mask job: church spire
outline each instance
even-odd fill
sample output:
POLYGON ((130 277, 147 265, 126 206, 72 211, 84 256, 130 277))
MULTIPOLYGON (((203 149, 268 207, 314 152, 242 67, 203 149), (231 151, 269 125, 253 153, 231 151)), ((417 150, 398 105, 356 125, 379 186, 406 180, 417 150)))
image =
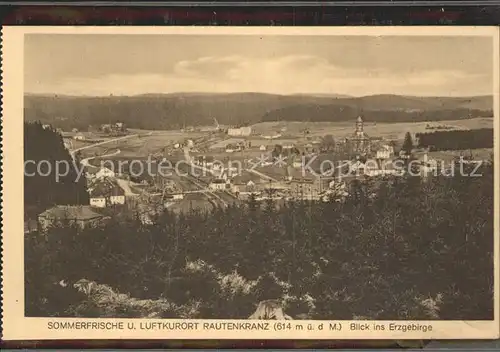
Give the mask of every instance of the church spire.
POLYGON ((362 135, 364 131, 364 124, 363 120, 361 116, 358 116, 357 120, 356 121, 356 134, 358 135, 362 135))

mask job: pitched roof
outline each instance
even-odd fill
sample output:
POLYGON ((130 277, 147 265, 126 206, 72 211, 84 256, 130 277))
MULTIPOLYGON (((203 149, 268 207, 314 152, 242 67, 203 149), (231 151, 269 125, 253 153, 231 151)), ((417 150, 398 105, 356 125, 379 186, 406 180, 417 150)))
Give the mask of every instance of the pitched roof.
POLYGON ((252 173, 248 172, 242 172, 231 179, 231 183, 238 185, 244 185, 249 184, 247 183, 251 181, 254 183, 258 183, 262 180, 261 179, 260 177, 252 173))
POLYGON ((45 211, 38 216, 41 217, 51 219, 57 219, 80 220, 89 220, 101 218, 104 216, 92 210, 91 206, 82 205, 78 206, 66 205, 59 205, 45 211))
POLYGON ((100 168, 90 165, 85 165, 84 167, 84 171, 87 173, 94 175, 101 170, 100 169, 100 168))

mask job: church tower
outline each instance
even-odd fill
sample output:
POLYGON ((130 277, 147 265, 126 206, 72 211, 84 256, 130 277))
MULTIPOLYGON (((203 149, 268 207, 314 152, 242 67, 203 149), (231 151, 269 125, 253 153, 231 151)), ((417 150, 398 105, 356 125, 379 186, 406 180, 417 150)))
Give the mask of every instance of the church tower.
POLYGON ((358 116, 355 126, 355 130, 351 139, 352 147, 353 152, 360 154, 365 154, 370 152, 370 139, 368 135, 364 131, 364 122, 362 117, 358 116))
POLYGON ((355 135, 359 137, 363 137, 364 135, 364 124, 363 120, 361 116, 358 116, 357 121, 356 119, 355 135))

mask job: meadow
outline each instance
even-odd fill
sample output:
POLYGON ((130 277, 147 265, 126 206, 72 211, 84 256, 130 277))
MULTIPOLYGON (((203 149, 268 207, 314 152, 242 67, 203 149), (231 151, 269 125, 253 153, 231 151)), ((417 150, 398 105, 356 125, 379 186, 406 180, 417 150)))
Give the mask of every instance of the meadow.
MULTIPOLYGON (((442 122, 435 122, 431 121, 421 122, 412 122, 390 123, 365 121, 364 126, 364 131, 371 137, 382 137, 388 139, 403 139, 406 132, 416 133, 423 132, 427 132, 426 127, 428 124, 433 125, 444 125, 452 127, 455 129, 468 129, 493 128, 493 117, 482 117, 480 118, 453 120, 442 122)), ((304 135, 304 130, 309 130, 308 136, 313 137, 320 137, 330 133, 335 138, 342 138, 349 137, 354 131, 355 125, 355 121, 345 121, 341 122, 267 122, 259 123, 253 126, 253 130, 256 135, 266 135, 274 132, 278 132, 282 134, 284 140, 288 136, 300 137, 304 135), (287 129, 282 132, 281 129, 287 129)), ((271 140, 275 145, 280 139, 271 140)), ((263 138, 262 141, 270 141, 263 138)), ((257 137, 256 144, 259 139, 257 137)))

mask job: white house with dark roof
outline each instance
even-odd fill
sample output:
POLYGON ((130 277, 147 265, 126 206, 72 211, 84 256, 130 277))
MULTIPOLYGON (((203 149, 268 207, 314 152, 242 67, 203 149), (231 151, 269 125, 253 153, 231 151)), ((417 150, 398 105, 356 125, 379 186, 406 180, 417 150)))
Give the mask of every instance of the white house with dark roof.
POLYGON ((382 145, 376 152, 376 159, 388 159, 394 156, 394 148, 390 145, 382 145))
POLYGON ((216 178, 212 180, 209 185, 208 188, 213 191, 222 191, 229 190, 230 188, 230 184, 228 180, 221 178, 216 178))
POLYGON ((90 204, 92 207, 103 208, 108 206, 120 204, 121 205, 125 204, 126 200, 124 190, 118 185, 114 182, 109 179, 105 179, 101 181, 97 181, 89 191, 90 197, 90 204))
POLYGON ((251 193, 257 191, 257 188, 260 178, 251 173, 247 172, 244 172, 238 175, 237 175, 230 180, 231 186, 231 192, 237 194, 251 193))

